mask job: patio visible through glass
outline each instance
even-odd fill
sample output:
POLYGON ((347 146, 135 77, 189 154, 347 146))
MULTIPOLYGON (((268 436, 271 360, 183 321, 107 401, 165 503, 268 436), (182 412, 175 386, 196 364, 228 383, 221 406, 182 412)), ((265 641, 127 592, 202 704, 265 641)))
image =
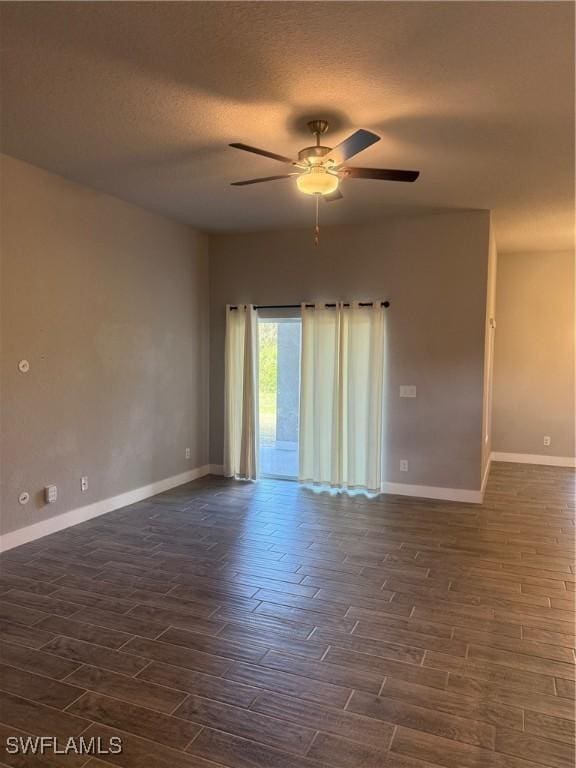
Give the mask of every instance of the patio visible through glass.
POLYGON ((298 474, 298 444, 301 322, 299 318, 259 319, 259 459, 261 476, 289 479, 296 479, 298 474))

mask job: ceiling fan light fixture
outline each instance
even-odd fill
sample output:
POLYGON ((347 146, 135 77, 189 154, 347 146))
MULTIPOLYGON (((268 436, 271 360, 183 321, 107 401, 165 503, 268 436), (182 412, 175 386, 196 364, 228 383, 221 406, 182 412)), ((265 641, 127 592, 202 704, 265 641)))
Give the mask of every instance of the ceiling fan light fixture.
POLYGON ((339 185, 339 176, 329 172, 324 166, 315 164, 296 178, 297 188, 302 192, 309 195, 328 195, 336 191, 339 185))

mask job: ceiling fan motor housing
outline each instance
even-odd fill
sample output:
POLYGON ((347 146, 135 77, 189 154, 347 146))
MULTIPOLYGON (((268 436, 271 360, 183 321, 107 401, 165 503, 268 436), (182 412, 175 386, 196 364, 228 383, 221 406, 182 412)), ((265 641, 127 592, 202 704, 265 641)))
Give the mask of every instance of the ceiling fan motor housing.
POLYGON ((312 134, 316 136, 316 145, 304 148, 298 153, 298 159, 305 161, 313 158, 322 157, 328 154, 331 150, 331 148, 320 145, 320 136, 328 130, 328 120, 312 120, 307 123, 307 125, 312 134))
POLYGON ((327 155, 331 150, 331 148, 319 145, 315 145, 313 146, 307 147, 299 151, 298 156, 298 160, 307 160, 316 157, 321 157, 327 155))

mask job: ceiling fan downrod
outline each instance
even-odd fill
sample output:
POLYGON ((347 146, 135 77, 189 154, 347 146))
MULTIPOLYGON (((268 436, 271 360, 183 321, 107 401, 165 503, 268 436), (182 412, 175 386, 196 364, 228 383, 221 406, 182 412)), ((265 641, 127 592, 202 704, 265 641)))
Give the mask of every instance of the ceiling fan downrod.
POLYGON ((311 132, 316 138, 316 146, 320 146, 320 138, 328 129, 329 124, 327 120, 313 120, 306 123, 311 132))

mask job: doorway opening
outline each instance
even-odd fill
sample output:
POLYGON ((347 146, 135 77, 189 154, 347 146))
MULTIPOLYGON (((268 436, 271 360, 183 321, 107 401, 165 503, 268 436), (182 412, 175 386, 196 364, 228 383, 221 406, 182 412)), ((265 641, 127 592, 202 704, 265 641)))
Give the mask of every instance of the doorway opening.
POLYGON ((301 322, 299 317, 259 317, 259 473, 261 477, 296 480, 298 476, 299 458, 299 410, 300 376, 301 322))

